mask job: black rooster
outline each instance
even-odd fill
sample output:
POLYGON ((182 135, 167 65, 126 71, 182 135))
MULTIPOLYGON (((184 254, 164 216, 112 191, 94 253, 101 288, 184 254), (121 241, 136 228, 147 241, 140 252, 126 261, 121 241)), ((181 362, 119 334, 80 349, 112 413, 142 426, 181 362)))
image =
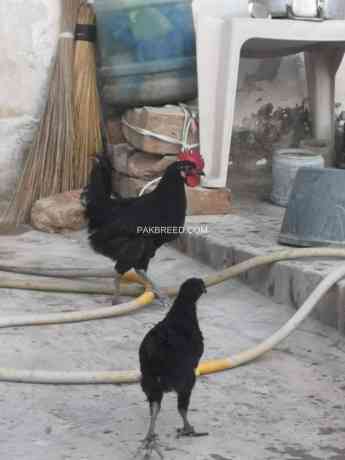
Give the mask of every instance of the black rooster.
MULTIPOLYGON (((204 435, 208 433, 196 433, 187 418, 187 414, 191 393, 195 383, 195 370, 203 353, 203 337, 199 327, 196 308, 196 303, 202 294, 206 292, 206 288, 202 279, 196 278, 191 278, 183 283, 171 308, 164 319, 152 328, 143 339, 139 351, 140 366, 142 375, 141 386, 149 401, 151 418, 148 432, 144 442, 144 448, 148 451, 156 450, 160 454, 155 441, 155 423, 160 409, 163 393, 173 391, 178 394, 178 409, 183 421, 183 428, 178 430, 179 436, 199 436, 204 435)), ((151 455, 147 453, 145 459, 151 455)))
POLYGON ((177 238, 176 228, 184 225, 186 210, 186 197, 184 184, 203 174, 202 170, 203 162, 199 155, 200 161, 178 161, 170 165, 166 170, 156 189, 149 193, 140 197, 130 198, 124 198, 112 194, 112 165, 107 155, 98 155, 92 169, 88 185, 83 192, 82 199, 86 209, 85 213, 88 220, 89 240, 94 250, 115 261, 115 292, 113 303, 117 302, 121 275, 133 268, 152 285, 157 297, 166 300, 148 277, 146 273, 150 260, 160 246, 177 238))

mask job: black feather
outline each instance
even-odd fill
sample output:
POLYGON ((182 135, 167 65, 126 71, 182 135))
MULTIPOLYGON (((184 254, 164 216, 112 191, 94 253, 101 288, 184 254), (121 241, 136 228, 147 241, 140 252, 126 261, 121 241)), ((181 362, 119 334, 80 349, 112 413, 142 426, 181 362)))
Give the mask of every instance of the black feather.
POLYGON ((89 240, 94 250, 116 261, 116 269, 119 273, 123 273, 133 268, 146 270, 150 260, 161 245, 177 238, 179 233, 140 233, 139 228, 180 227, 184 225, 186 210, 186 197, 183 178, 180 170, 194 165, 189 162, 176 162, 168 167, 162 179, 155 190, 141 197, 125 198, 112 194, 112 166, 108 156, 98 154, 91 172, 88 186, 84 190, 82 199, 86 208, 85 215, 88 220, 89 240))
POLYGON ((195 382, 195 370, 204 351, 203 337, 199 327, 196 308, 196 303, 202 293, 206 291, 204 283, 201 279, 191 278, 181 285, 179 293, 166 317, 149 331, 144 338, 140 346, 139 353, 140 366, 142 375, 141 385, 144 392, 150 402, 158 401, 164 392, 172 391, 190 394, 195 382))

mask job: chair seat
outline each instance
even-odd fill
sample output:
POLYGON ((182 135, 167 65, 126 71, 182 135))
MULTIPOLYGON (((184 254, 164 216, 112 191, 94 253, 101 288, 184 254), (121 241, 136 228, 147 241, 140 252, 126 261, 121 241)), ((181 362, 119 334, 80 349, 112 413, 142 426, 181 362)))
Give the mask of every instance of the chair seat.
MULTIPOLYGON (((334 132, 334 95, 335 75, 344 53, 345 45, 345 20, 332 20, 320 22, 298 21, 283 19, 255 19, 247 17, 231 17, 231 2, 212 0, 193 0, 193 12, 196 31, 199 100, 200 134, 201 153, 204 155, 206 176, 202 185, 209 187, 222 187, 226 186, 237 85, 240 57, 260 58, 267 57, 284 56, 305 51, 308 89, 310 98, 314 136, 333 142, 334 132)), ((331 165, 326 161, 327 167, 331 165)))

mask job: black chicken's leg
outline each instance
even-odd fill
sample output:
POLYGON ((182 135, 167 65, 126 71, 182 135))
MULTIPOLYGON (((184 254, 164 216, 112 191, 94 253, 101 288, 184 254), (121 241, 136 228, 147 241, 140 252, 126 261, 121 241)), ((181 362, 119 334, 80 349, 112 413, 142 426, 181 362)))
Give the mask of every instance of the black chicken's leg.
POLYGON ((115 305, 119 303, 120 289, 121 274, 115 269, 114 280, 114 294, 112 300, 112 305, 115 305))
POLYGON ((153 293, 155 294, 159 302, 163 307, 168 308, 170 307, 170 301, 169 297, 160 290, 147 274, 147 272, 143 270, 136 270, 136 273, 152 286, 153 293))
POLYGON ((162 460, 164 458, 162 453, 157 444, 157 436, 155 433, 155 427, 158 414, 160 410, 160 403, 156 401, 150 403, 150 423, 148 431, 143 443, 142 449, 146 451, 142 460, 149 460, 154 450, 162 460))
POLYGON ((155 438, 155 427, 158 414, 160 410, 160 404, 157 402, 153 402, 151 403, 150 404, 150 423, 148 432, 145 438, 145 441, 150 441, 155 438))
POLYGON ((196 432, 193 427, 189 422, 187 416, 191 393, 192 390, 178 393, 178 411, 182 418, 183 422, 183 427, 177 430, 178 434, 178 437, 185 436, 206 436, 209 434, 206 432, 196 432))

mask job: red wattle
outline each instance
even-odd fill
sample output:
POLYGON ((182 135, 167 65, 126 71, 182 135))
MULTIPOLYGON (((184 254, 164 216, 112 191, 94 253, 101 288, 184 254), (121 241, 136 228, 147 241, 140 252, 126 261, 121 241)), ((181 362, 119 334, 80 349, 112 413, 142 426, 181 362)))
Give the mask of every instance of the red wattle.
POLYGON ((187 175, 185 179, 185 183, 190 187, 195 187, 199 185, 200 185, 200 176, 196 175, 187 175))

